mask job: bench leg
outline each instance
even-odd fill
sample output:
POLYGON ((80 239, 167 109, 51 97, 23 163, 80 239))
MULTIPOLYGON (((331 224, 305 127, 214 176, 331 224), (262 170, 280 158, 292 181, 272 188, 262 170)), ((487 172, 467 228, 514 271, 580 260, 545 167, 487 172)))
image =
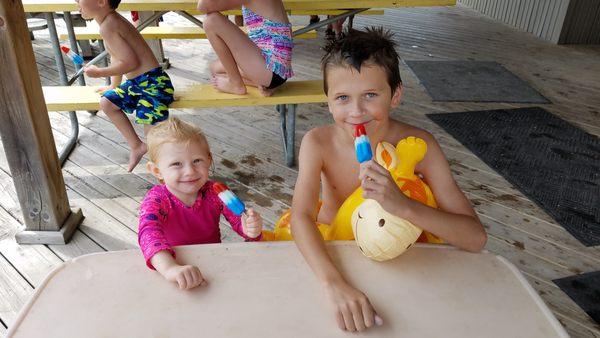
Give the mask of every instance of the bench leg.
POLYGON ((283 104, 275 106, 277 110, 280 114, 280 118, 282 135, 283 146, 285 155, 286 166, 290 167, 294 166, 295 162, 295 120, 296 104, 283 104))
MULTIPOLYGON (((46 13, 46 18, 55 56, 60 81, 62 85, 67 85, 68 81, 62 53, 60 49, 58 37, 54 20, 54 13, 46 13)), ((78 130, 79 132, 77 117, 75 111, 71 111, 69 112, 71 124, 71 135, 66 145, 59 154, 59 159, 62 166, 74 148, 78 138, 78 130)))

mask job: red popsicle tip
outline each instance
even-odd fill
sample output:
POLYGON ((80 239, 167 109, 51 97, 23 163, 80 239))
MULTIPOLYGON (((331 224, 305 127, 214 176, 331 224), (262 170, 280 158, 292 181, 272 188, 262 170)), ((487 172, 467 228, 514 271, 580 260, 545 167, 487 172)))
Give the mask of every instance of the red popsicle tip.
POLYGON ((61 45, 60 47, 63 52, 65 53, 69 53, 70 49, 68 47, 64 46, 61 45))
POLYGON ((364 124, 357 124, 359 125, 355 125, 355 137, 360 137, 358 136, 366 135, 366 130, 364 124))
POLYGON ((218 194, 229 189, 228 188, 226 185, 219 182, 215 182, 213 186, 214 191, 218 194))

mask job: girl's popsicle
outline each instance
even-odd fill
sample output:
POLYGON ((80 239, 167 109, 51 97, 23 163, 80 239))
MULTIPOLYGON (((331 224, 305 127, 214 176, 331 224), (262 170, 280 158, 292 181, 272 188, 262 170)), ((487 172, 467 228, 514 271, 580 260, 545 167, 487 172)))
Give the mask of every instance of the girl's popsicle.
POLYGON ((371 147, 370 142, 367 136, 364 124, 360 124, 355 126, 355 140, 354 142, 357 159, 359 163, 363 163, 363 162, 371 160, 373 156, 371 147))
POLYGON ((74 64, 79 66, 83 65, 84 61, 84 59, 79 55, 75 53, 69 48, 63 45, 60 46, 60 47, 63 53, 64 53, 72 60, 74 64))
POLYGON ((235 215, 239 216, 245 212, 245 206, 243 202, 224 184, 217 182, 215 182, 213 186, 214 191, 218 194, 218 196, 222 201, 235 215))

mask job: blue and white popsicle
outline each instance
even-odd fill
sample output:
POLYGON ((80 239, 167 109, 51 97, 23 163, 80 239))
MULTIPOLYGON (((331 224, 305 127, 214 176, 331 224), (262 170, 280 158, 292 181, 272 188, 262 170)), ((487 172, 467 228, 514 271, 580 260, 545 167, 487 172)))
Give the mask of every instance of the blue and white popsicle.
POLYGON ((221 200, 236 216, 240 216, 244 213, 246 209, 244 203, 224 184, 218 182, 214 182, 213 188, 218 195, 221 200))
POLYGON ((365 128, 364 124, 360 124, 355 126, 355 140, 354 142, 357 159, 359 163, 363 163, 363 162, 371 160, 373 156, 370 142, 368 137, 367 137, 365 128))
POLYGON ((83 65, 84 61, 84 59, 79 55, 75 53, 69 48, 63 45, 60 46, 60 47, 62 51, 66 55, 72 60, 75 65, 79 66, 83 65))

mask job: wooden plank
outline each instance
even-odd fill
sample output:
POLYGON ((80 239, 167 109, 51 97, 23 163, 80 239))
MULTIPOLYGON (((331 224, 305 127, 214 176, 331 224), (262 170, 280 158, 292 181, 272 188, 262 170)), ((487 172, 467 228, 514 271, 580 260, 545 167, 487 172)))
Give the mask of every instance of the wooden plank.
MULTIPOLYGON (((600 326, 581 309, 574 301, 552 282, 546 281, 525 273, 525 276, 530 284, 537 292, 547 305, 555 314, 559 315, 566 320, 559 320, 568 330, 570 326, 576 326, 571 329, 577 332, 589 332, 588 335, 592 335, 596 334, 600 338, 600 326), (579 325, 572 325, 576 323, 579 325)), ((579 334, 582 337, 587 336, 579 334)))
MULTIPOLYGON (((236 95, 218 92, 211 84, 198 84, 176 91, 176 101, 171 104, 169 108, 195 108, 237 106, 274 105, 281 104, 294 104, 316 102, 325 102, 326 98, 322 89, 322 83, 319 79, 312 81, 290 81, 284 84, 271 97, 264 97, 260 95, 257 88, 248 86, 248 93, 244 95, 236 95)), ((100 96, 96 91, 97 87, 85 86, 66 87, 62 86, 47 86, 43 88, 48 111, 96 110, 100 109, 99 102, 100 96)))
MULTIPOLYGON (((282 205, 280 201, 276 200, 251 186, 248 178, 242 179, 234 173, 237 171, 224 165, 219 161, 215 160, 215 167, 217 175, 213 176, 213 179, 224 181, 250 206, 254 207, 258 211, 268 224, 273 224, 278 219, 281 210, 284 210, 290 206, 282 205)), ((102 139, 111 135, 110 140, 120 139, 120 136, 110 122, 104 120, 103 122, 108 128, 103 132, 101 136, 84 127, 82 128, 80 136, 80 147, 86 147, 91 150, 95 150, 110 162, 123 159, 122 165, 109 164, 117 170, 126 173, 125 164, 128 157, 128 149, 125 145, 115 144, 109 147, 103 145, 108 145, 108 141, 102 139)), ((134 171, 137 177, 130 177, 132 174, 126 174, 130 181, 137 181, 144 182, 134 187, 133 194, 140 201, 151 186, 156 183, 155 179, 150 176, 146 171, 145 166, 146 159, 143 159, 139 166, 134 171)), ((215 153, 216 160, 220 158, 215 153)), ((109 174, 106 170, 104 175, 109 174)), ((93 120, 100 122, 100 119, 93 120)))
MULTIPOLYGON (((348 11, 340 9, 326 10, 320 10, 307 9, 303 10, 294 10, 288 11, 290 15, 300 16, 309 15, 339 15, 348 11)), ((366 15, 384 15, 384 9, 371 9, 355 14, 359 16, 366 15)))
POLYGON ((0 116, 5 123, 0 124, 0 130, 10 168, 16 179, 15 184, 22 211, 29 216, 24 219, 29 235, 21 233, 17 237, 19 241, 30 240, 41 240, 45 242, 64 242, 68 240, 82 218, 79 213, 77 218, 72 218, 66 194, 49 122, 43 100, 42 91, 21 3, 2 1, 0 5, 0 17, 4 18, 0 32, 0 63, 5 65, 5 69, 0 75, 0 99, 3 103, 0 107, 0 116), (41 231, 38 235, 32 231, 41 231))
MULTIPOLYGON (((287 10, 316 10, 356 8, 374 8, 432 6, 455 6, 456 0, 347 0, 284 0, 284 5, 287 10)), ((197 1, 193 0, 125 0, 120 3, 119 8, 120 11, 173 11, 177 10, 190 11, 195 11, 197 6, 197 1)), ((76 3, 66 0, 24 0, 23 5, 25 12, 54 12, 77 11, 77 7, 76 3)))
POLYGON ((14 268, 1 254, 0 257, 0 319, 9 327, 13 323, 19 311, 33 293, 33 288, 14 268))
MULTIPOLYGON (((153 27, 147 27, 141 31, 141 35, 146 39, 207 39, 204 29, 199 27, 175 26, 166 26, 153 27)), ((99 32, 99 27, 91 25, 86 27, 76 27, 74 28, 77 40, 90 40, 97 39, 101 41, 102 37, 99 32)), ((315 30, 295 36, 293 38, 308 39, 314 39, 318 36, 315 30)), ((68 33, 63 33, 58 36, 63 40, 68 40, 68 33)), ((297 30, 303 27, 299 26, 294 26, 291 30, 297 30)), ((243 31, 247 31, 247 27, 240 27, 243 31)))
MULTIPOLYGON (((289 16, 321 15, 339 15, 348 11, 344 9, 319 9, 315 10, 311 9, 297 10, 293 10, 285 9, 289 16)), ((384 9, 370 9, 357 14, 356 15, 384 15, 384 9)), ((242 15, 241 10, 228 10, 220 12, 224 15, 242 15)), ((196 10, 186 11, 186 12, 193 15, 200 15, 204 14, 203 12, 196 10)))
MULTIPOLYGON (((17 200, 12 179, 7 172, 8 165, 4 156, 4 150, 0 142, 0 168, 0 199, 2 202, 2 208, 14 219, 21 224, 23 223, 21 210, 17 200)), ((86 254, 105 251, 88 237, 78 229, 74 234, 68 244, 64 245, 49 245, 48 248, 63 261, 77 257, 86 254)), ((16 223, 6 222, 0 222, 0 232, 6 235, 12 231, 16 223)), ((22 228, 19 224, 18 229, 22 228)), ((26 245, 25 248, 32 245, 26 245)))
MULTIPOLYGON (((6 196, 14 193, 14 187, 8 185, 5 189, 1 189, 0 196, 2 197, 3 205, 0 209, 0 226, 2 230, 0 237, 0 255, 9 261, 14 268, 18 270, 22 277, 28 281, 33 286, 39 285, 45 276, 58 265, 63 261, 44 245, 18 245, 15 240, 15 234, 21 230, 21 224, 8 212, 5 209, 4 201, 11 200, 6 196)), ((7 175, 3 168, 0 172, 0 178, 3 182, 7 182, 7 175)), ((21 215, 20 210, 14 211, 14 213, 21 215)), ((14 204, 17 208, 18 204, 14 204)), ((10 202, 8 207, 11 207, 10 202)))

